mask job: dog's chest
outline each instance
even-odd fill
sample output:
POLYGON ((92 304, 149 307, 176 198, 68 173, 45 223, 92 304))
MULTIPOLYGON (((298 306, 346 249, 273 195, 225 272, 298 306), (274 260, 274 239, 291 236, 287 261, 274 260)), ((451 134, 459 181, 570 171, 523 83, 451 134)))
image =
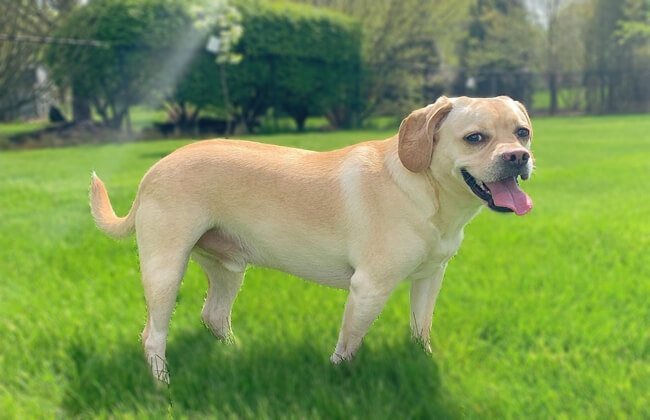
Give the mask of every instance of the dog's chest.
POLYGON ((444 268, 449 260, 453 257, 459 248, 462 241, 462 230, 459 234, 453 237, 441 237, 434 241, 433 240, 426 258, 409 277, 410 279, 425 278, 430 278, 436 275, 439 270, 444 268))
POLYGON ((431 242, 430 249, 427 260, 432 263, 439 264, 446 264, 457 252, 462 242, 463 236, 463 231, 462 230, 440 234, 431 242))

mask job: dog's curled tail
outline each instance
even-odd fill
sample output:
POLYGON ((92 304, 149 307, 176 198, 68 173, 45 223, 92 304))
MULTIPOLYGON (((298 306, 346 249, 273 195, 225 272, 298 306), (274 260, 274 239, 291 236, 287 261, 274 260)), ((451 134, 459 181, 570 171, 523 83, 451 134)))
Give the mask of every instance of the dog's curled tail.
POLYGON ((94 171, 92 177, 90 191, 90 199, 91 213, 98 228, 107 235, 116 239, 121 239, 132 235, 135 231, 135 216, 139 202, 139 197, 136 197, 132 207, 127 216, 123 217, 117 217, 110 202, 109 196, 103 183, 94 171))

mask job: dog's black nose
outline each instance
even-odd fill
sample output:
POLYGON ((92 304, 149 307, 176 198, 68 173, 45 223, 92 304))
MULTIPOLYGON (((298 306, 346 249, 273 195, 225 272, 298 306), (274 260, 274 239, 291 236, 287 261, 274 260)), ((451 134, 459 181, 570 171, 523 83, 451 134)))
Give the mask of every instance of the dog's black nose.
POLYGON ((527 163, 531 155, 525 150, 514 150, 501 154, 502 158, 510 165, 517 167, 521 167, 527 163))

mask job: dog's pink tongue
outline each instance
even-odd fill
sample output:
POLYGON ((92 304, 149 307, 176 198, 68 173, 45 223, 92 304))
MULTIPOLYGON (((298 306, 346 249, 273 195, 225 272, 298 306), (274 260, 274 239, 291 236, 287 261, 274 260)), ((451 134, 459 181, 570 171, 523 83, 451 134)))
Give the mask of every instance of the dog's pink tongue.
POLYGON ((520 190, 514 177, 510 177, 495 183, 486 183, 486 185, 491 192, 494 204, 500 207, 505 207, 511 209, 518 215, 523 215, 529 212, 532 208, 532 200, 526 193, 520 190))

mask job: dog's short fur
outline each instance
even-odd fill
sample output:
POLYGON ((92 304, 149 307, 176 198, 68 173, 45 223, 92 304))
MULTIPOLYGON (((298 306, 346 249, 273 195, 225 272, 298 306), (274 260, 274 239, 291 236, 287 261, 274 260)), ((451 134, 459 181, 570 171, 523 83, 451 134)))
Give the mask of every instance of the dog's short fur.
POLYGON ((507 97, 484 99, 440 97, 435 103, 411 113, 401 124, 398 135, 383 141, 370 141, 326 153, 242 141, 222 140, 201 141, 181 148, 156 163, 144 176, 128 216, 116 217, 102 181, 93 174, 91 190, 91 211, 100 230, 117 239, 136 233, 148 316, 141 340, 155 376, 168 382, 164 362, 168 326, 180 283, 190 257, 194 258, 206 271, 210 284, 201 317, 218 338, 231 339, 231 309, 248 264, 275 268, 325 285, 349 290, 339 339, 330 361, 336 363, 351 358, 397 284, 408 278, 411 282, 411 333, 430 351, 429 339, 433 310, 447 262, 459 250, 464 227, 490 199, 486 189, 502 181, 512 189, 509 209, 490 201, 489 206, 500 211, 527 212, 533 204, 514 184, 517 177, 528 179, 534 165, 529 149, 533 130, 524 106, 507 97), (472 181, 483 188, 482 195, 471 189, 472 181))

